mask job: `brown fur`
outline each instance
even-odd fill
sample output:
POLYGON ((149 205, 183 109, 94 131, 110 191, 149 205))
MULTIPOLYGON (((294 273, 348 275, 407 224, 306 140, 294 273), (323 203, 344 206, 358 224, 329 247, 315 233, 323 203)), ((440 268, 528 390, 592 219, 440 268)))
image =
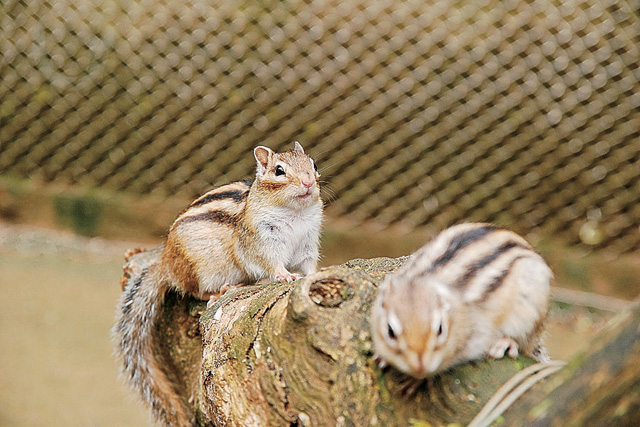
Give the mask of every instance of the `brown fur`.
POLYGON ((234 226, 237 222, 236 216, 220 210, 210 210, 210 211, 196 215, 185 215, 177 219, 171 228, 175 228, 185 223, 195 221, 208 221, 216 223, 223 225, 234 226))
POLYGON ((193 263, 185 252, 180 244, 174 241, 173 235, 169 235, 162 254, 162 264, 168 266, 171 274, 176 281, 182 285, 183 290, 196 297, 200 292, 200 288, 198 278, 193 263))
POLYGON ((161 268, 157 263, 128 282, 121 296, 113 333, 117 340, 117 350, 122 362, 122 371, 131 386, 140 393, 150 406, 157 420, 167 425, 178 427, 192 426, 192 415, 188 412, 188 408, 176 392, 173 384, 162 369, 163 352, 158 349, 162 346, 155 339, 156 335, 153 330, 161 313, 157 308, 162 306, 168 286, 166 281, 156 279, 161 268))
POLYGON ((276 191, 285 187, 290 184, 283 182, 281 183, 277 182, 273 182, 265 181, 258 184, 257 188, 262 191, 271 192, 276 191))

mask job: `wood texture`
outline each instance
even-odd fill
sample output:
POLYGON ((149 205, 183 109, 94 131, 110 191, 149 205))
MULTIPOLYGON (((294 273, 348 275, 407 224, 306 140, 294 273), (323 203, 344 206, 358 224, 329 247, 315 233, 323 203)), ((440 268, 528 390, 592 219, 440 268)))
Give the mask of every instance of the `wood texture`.
MULTIPOLYGON (((352 260, 344 265, 329 268, 295 282, 244 287, 230 290, 208 309, 204 303, 174 295, 169 298, 163 324, 159 328, 165 339, 171 374, 180 382, 197 412, 200 425, 244 426, 249 425, 301 425, 305 426, 364 425, 428 425, 467 424, 502 384, 520 370, 534 362, 527 358, 480 361, 461 366, 432 380, 415 384, 393 369, 380 370, 372 358, 368 319, 379 281, 402 264, 406 258, 352 260)), ((624 313, 590 347, 588 352, 575 358, 568 366, 535 386, 506 411, 499 425, 521 425, 523 418, 532 425, 598 425, 613 421, 618 425, 633 425, 640 417, 640 360, 640 313, 637 307, 624 313)))

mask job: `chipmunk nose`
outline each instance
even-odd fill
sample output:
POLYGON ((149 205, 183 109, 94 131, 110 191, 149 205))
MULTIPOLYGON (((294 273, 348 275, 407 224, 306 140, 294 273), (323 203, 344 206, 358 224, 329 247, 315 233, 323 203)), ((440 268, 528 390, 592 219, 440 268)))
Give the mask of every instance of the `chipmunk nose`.
POLYGON ((415 377, 420 378, 426 373, 426 367, 424 362, 421 357, 415 357, 412 362, 409 363, 412 372, 415 377))
POLYGON ((313 185, 315 181, 313 179, 309 178, 304 178, 301 180, 301 184, 306 188, 311 188, 313 185))

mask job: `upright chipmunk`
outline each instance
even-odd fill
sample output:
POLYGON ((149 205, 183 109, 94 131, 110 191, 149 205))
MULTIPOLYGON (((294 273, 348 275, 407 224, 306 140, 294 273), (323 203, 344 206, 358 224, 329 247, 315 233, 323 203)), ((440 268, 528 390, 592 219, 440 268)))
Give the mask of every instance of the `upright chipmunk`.
POLYGON ((484 357, 501 358, 507 353, 512 359, 518 356, 518 350, 541 361, 548 359, 540 338, 549 303, 552 273, 545 262, 524 239, 512 232, 486 224, 468 223, 448 228, 419 250, 399 269, 385 278, 371 312, 371 330, 375 353, 381 360, 416 378, 424 378, 446 370, 458 364, 484 357))
POLYGON ((122 362, 122 372, 132 386, 149 405, 156 420, 167 425, 178 426, 192 426, 194 417, 157 360, 161 359, 153 329, 163 310, 165 295, 169 289, 203 298, 232 286, 264 280, 290 281, 305 275, 315 272, 319 255, 319 236, 322 219, 322 203, 319 193, 319 174, 314 162, 296 141, 294 150, 278 153, 260 145, 253 150, 257 166, 255 181, 238 181, 214 189, 197 199, 176 218, 167 235, 160 260, 146 269, 125 288, 118 304, 116 322, 113 332, 117 342, 117 352, 122 362))

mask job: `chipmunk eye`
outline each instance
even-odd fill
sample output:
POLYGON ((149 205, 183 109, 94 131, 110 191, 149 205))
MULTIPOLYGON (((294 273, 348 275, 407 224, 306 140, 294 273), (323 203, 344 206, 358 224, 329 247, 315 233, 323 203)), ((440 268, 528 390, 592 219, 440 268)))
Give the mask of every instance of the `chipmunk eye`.
POLYGON ((395 340, 397 337, 395 332, 391 326, 391 325, 387 324, 388 328, 387 332, 390 339, 395 340))
POLYGON ((437 335, 440 336, 443 334, 443 328, 442 323, 440 323, 437 331, 437 335))
POLYGON ((318 172, 318 168, 316 163, 314 163, 316 162, 312 160, 313 165, 315 172, 318 172))
POLYGON ((280 165, 278 165, 274 170, 274 172, 276 176, 280 176, 285 175, 285 171, 283 167, 280 165))

